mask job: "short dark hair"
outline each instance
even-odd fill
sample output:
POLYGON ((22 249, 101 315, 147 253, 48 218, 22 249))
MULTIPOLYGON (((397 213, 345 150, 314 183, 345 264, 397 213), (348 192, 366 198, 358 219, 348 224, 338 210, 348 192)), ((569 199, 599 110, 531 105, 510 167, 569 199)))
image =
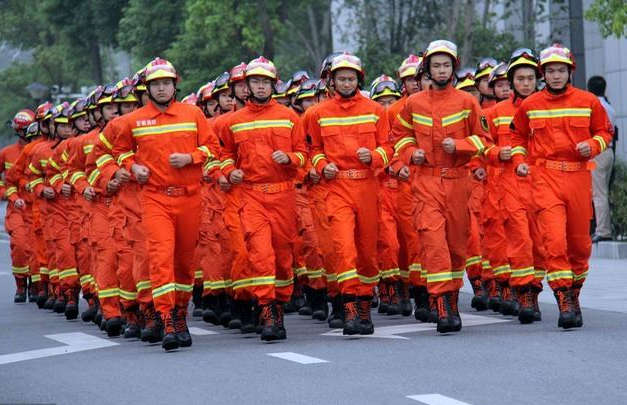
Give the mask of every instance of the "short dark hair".
POLYGON ((593 76, 588 79, 587 86, 588 91, 589 91, 597 96, 605 96, 605 92, 607 84, 605 79, 601 76, 593 76))

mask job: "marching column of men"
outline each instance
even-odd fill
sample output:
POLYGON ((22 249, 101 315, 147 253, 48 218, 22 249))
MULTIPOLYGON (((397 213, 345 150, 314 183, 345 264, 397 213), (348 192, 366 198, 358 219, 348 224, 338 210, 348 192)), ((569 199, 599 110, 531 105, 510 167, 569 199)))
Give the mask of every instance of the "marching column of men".
POLYGON ((9 235, 17 302, 36 302, 38 307, 96 324, 109 335, 161 343, 165 351, 193 345, 187 322, 189 301, 193 301, 193 317, 271 341, 287 339, 284 313, 296 312, 341 329, 345 335, 374 334, 373 307, 382 315, 414 315, 417 321, 436 323, 438 333, 460 332, 459 293, 465 272, 474 292, 470 305, 477 311, 493 310, 527 324, 542 320, 538 300, 545 276, 559 306, 559 328, 583 326, 579 297, 589 269, 592 160, 611 143, 613 129, 597 97, 570 85, 576 65, 569 49, 552 44, 537 56, 531 49, 516 49, 506 63, 483 57, 476 69, 460 68, 456 44, 437 39, 420 56, 408 55, 396 72, 401 86, 390 76, 380 75, 365 93, 365 71, 358 56, 335 51, 323 61, 318 80, 301 70, 283 83, 273 62, 263 57, 235 66, 178 103, 176 99, 179 76, 172 63, 157 57, 132 78, 94 89, 88 97, 55 106, 45 102, 34 111, 20 110, 10 123, 20 140, 0 151, 1 192, 8 201, 5 227, 9 235), (79 313, 81 295, 88 306, 79 313))

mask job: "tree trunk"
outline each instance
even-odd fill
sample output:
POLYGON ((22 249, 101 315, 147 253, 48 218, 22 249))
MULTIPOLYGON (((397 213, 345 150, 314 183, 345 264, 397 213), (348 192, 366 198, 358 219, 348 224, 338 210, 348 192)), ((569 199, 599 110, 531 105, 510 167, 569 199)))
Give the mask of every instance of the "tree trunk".
POLYGON ((99 43, 94 41, 90 45, 90 54, 93 66, 93 80, 97 83, 104 83, 103 76, 102 60, 100 52, 100 48, 99 43))
POLYGON ((264 41, 263 52, 265 57, 270 59, 274 59, 275 50, 274 47, 274 41, 273 32, 270 21, 268 10, 267 0, 259 0, 258 5, 258 9, 264 37, 264 41))

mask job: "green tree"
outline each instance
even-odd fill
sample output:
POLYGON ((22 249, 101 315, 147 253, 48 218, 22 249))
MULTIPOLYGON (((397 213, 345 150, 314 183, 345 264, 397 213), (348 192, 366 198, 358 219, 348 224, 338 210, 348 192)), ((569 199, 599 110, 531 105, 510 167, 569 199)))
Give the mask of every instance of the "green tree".
POLYGON ((606 38, 612 35, 619 38, 627 36, 627 3, 623 0, 595 0, 588 10, 585 13, 585 18, 599 24, 601 34, 606 38))

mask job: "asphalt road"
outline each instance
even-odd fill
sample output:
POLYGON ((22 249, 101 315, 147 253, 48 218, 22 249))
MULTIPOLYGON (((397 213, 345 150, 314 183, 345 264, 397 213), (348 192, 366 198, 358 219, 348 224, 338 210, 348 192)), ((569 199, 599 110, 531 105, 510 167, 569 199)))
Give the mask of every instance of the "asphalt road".
POLYGON ((585 309, 583 328, 564 332, 556 327, 557 310, 549 293, 543 293, 543 322, 523 326, 510 317, 471 311, 470 296, 463 293, 460 305, 465 324, 462 333, 441 336, 429 325, 419 325, 413 318, 373 316, 378 335, 371 338, 348 338, 329 330, 326 324, 291 315, 286 318, 288 340, 273 344, 262 343, 256 335, 248 337, 198 321, 189 321, 195 333, 192 348, 166 353, 159 346, 119 338, 109 339, 92 324, 66 320, 61 316, 37 309, 34 304, 12 304, 13 287, 7 242, 0 243, 0 403, 113 404, 288 404, 427 404, 432 405, 627 404, 627 308, 625 304, 626 262, 596 261, 590 273, 590 294, 582 293, 593 308, 597 300, 605 310, 585 309), (605 290, 620 287, 620 292, 612 294, 605 290))

